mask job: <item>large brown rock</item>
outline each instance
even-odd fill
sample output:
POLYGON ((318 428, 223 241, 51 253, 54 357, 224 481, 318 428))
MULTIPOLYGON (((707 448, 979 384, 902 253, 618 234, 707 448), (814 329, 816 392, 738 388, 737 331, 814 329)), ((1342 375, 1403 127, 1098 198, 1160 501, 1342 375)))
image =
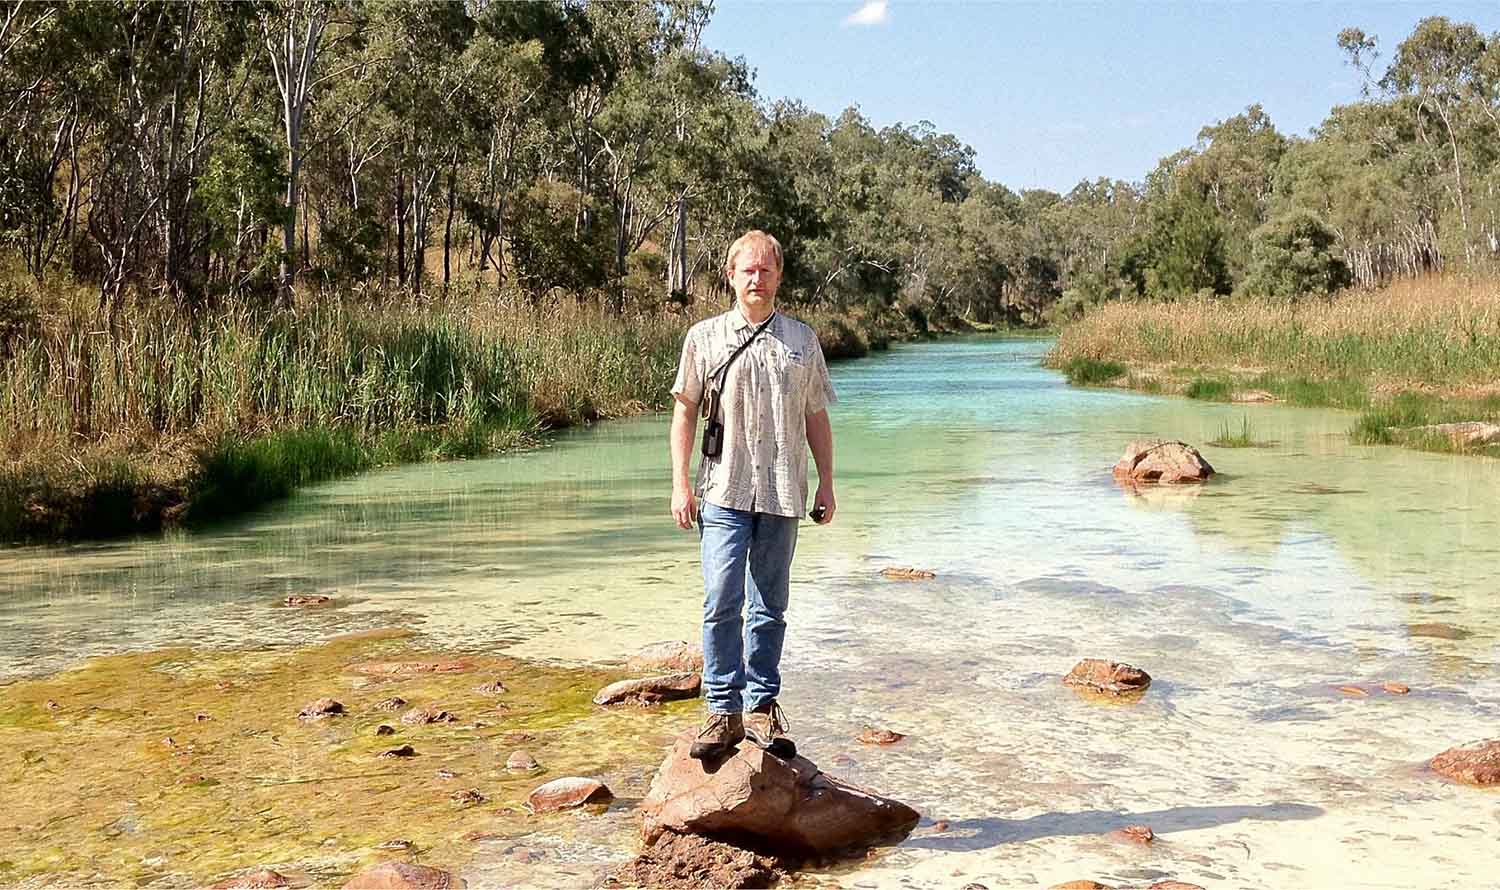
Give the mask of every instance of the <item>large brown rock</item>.
POLYGON ((634 886, 680 890, 697 890, 704 887, 723 888, 771 888, 788 871, 788 863, 729 844, 694 835, 685 835, 668 831, 663 833, 634 860, 626 865, 621 876, 634 886))
POLYGON ((689 731, 679 737, 657 773, 641 807, 645 842, 652 845, 666 832, 701 835, 788 857, 823 856, 906 836, 920 817, 912 808, 829 776, 804 757, 781 760, 750 744, 741 744, 734 754, 722 762, 703 763, 688 756, 695 732, 689 731))
POLYGON ((1489 786, 1500 785, 1500 738, 1452 748, 1433 757, 1429 764, 1433 770, 1455 781, 1478 786, 1489 786))
POLYGON ((602 688, 592 700, 596 705, 610 705, 624 703, 649 703, 698 697, 701 686, 701 675, 695 672, 680 672, 666 675, 619 681, 602 688))
POLYGON ((523 805, 526 809, 535 815, 579 807, 591 803, 607 803, 613 799, 613 794, 607 786, 595 779, 579 777, 564 777, 546 783, 531 791, 523 805))
POLYGON ((1113 475, 1123 479, 1165 483, 1198 482, 1206 481, 1215 471, 1194 447, 1178 441, 1152 439, 1132 441, 1128 444, 1122 457, 1113 468, 1113 475))
POLYGON ((663 641, 648 645, 627 660, 626 669, 632 672, 643 673, 648 671, 701 672, 703 668, 703 651, 700 645, 692 645, 685 641, 663 641))
POLYGON ((359 873, 344 885, 345 890, 458 890, 467 886, 464 880, 440 869, 403 862, 386 862, 359 873))
POLYGON ((1085 692, 1118 697, 1140 695, 1150 686, 1151 678, 1146 672, 1129 665, 1100 659, 1088 658, 1079 662, 1063 679, 1063 683, 1085 692))

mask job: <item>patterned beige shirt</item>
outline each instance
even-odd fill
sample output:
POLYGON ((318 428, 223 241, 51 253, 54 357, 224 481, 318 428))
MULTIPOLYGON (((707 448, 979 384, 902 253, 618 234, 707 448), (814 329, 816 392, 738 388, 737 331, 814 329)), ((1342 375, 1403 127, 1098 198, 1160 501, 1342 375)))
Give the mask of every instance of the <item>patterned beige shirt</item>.
MULTIPOLYGON (((724 445, 718 459, 700 456, 695 493, 704 501, 733 509, 797 517, 805 516, 808 491, 806 418, 823 410, 836 399, 817 337, 809 326, 776 312, 764 333, 731 364, 722 389, 721 418, 724 425, 724 445)), ((672 393, 700 405, 709 378, 756 329, 737 308, 694 325, 688 332, 672 393)))

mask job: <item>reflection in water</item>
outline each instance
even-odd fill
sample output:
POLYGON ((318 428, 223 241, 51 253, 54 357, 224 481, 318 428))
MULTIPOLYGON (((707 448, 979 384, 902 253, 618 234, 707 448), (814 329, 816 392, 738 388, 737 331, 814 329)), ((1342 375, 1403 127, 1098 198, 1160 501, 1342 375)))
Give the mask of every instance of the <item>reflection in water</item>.
MULTIPOLYGON (((1499 586, 1500 462, 1349 445, 1350 414, 1267 405, 1231 406, 1070 387, 1036 364, 1046 344, 981 340, 917 345, 835 368, 840 512, 834 527, 804 527, 795 568, 784 696, 801 749, 853 779, 914 803, 930 820, 892 854, 833 880, 863 886, 1045 885, 1086 876, 1117 886, 1156 876, 1237 888, 1482 886, 1500 849, 1483 793, 1434 780, 1419 764, 1448 745, 1492 735, 1500 712, 1499 586), (1202 487, 1121 490, 1108 473, 1126 441, 1150 435, 1196 443, 1221 475, 1202 487), (1133 706, 1101 706, 1070 695, 1058 678, 1085 655, 1143 666, 1156 682, 1133 706), (1102 835, 1131 821, 1149 824, 1163 839, 1149 848, 1123 848, 1102 835), (1201 444, 1243 421, 1272 447, 1229 450, 1201 444), (892 748, 868 749, 851 741, 866 722, 908 734, 892 748), (890 564, 935 569, 934 581, 894 582, 878 576, 890 564), (1411 685, 1407 697, 1378 692, 1387 679, 1411 685), (1361 698, 1337 691, 1350 683, 1377 691, 1361 698)), ((615 659, 650 640, 695 637, 700 598, 695 535, 674 529, 667 515, 666 418, 638 418, 568 435, 535 452, 487 460, 396 468, 306 491, 286 504, 210 533, 101 545, 0 551, 0 677, 53 669, 87 654, 187 642, 209 645, 312 641, 346 630, 397 623, 418 628, 436 645, 574 662, 615 659), (286 594, 330 593, 336 607, 304 611, 276 606, 286 594)))

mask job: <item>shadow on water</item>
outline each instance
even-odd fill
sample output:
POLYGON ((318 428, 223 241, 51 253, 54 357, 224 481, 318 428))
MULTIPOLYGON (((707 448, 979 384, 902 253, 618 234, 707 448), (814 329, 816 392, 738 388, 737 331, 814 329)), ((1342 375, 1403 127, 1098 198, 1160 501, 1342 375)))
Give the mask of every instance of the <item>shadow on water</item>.
POLYGON ((951 821, 945 835, 909 839, 902 847, 955 852, 970 851, 1054 837, 1098 835, 1133 825, 1148 825, 1158 834, 1210 828, 1241 821, 1297 821, 1318 818, 1325 812, 1322 808, 1305 804, 1280 803, 1267 805, 1187 806, 1137 813, 1090 810, 1070 813, 1052 812, 1018 820, 993 817, 951 821))

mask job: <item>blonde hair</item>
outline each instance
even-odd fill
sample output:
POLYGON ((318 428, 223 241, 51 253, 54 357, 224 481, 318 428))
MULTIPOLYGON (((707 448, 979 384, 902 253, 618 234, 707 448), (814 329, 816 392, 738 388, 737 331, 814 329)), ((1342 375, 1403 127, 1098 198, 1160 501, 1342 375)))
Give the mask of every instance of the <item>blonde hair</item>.
POLYGON ((730 245, 727 252, 724 270, 726 277, 732 277, 734 265, 739 254, 749 249, 753 246, 762 246, 768 248, 773 256, 778 274, 783 272, 783 254, 781 245, 775 237, 762 230, 751 230, 742 235, 730 245))

